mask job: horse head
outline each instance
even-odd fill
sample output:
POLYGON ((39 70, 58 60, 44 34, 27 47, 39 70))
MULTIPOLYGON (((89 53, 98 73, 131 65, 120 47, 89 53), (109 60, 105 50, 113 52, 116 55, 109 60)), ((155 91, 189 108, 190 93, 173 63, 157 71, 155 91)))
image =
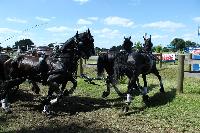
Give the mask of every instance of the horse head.
POLYGON ((131 36, 127 38, 125 36, 124 39, 125 39, 122 45, 123 47, 126 51, 131 51, 133 44, 133 42, 131 40, 131 36))
POLYGON ((76 33, 76 37, 78 44, 78 52, 80 57, 87 59, 91 56, 95 54, 94 45, 94 40, 92 35, 91 34, 90 30, 88 29, 87 31, 82 33, 78 34, 78 32, 76 33))
POLYGON ((148 37, 147 40, 143 35, 144 41, 144 46, 153 46, 152 42, 151 41, 151 34, 149 39, 148 37))

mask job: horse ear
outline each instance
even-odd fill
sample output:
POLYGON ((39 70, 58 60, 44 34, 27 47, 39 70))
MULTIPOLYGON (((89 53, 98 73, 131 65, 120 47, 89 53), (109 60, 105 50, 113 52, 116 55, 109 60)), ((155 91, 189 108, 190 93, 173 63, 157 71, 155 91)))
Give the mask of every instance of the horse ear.
POLYGON ((143 39, 146 40, 146 39, 143 35, 143 39))
POLYGON ((90 35, 90 31, 88 27, 88 32, 90 35))
POLYGON ((78 36, 78 30, 76 33, 76 39, 78 36))
POLYGON ((131 37, 131 35, 129 38, 130 41, 131 37))
POLYGON ((151 34, 150 36, 150 43, 151 41, 151 34))
POLYGON ((127 39, 125 37, 124 35, 124 39, 127 39))

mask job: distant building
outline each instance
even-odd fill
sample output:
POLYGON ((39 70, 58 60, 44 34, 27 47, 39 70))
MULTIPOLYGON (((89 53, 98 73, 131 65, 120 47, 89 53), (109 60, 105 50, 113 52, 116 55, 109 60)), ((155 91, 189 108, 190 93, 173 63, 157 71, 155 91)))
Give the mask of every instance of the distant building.
POLYGON ((45 53, 45 55, 50 55, 52 53, 53 49, 47 46, 39 46, 39 48, 38 46, 36 50, 37 52, 37 53, 39 56, 45 53))

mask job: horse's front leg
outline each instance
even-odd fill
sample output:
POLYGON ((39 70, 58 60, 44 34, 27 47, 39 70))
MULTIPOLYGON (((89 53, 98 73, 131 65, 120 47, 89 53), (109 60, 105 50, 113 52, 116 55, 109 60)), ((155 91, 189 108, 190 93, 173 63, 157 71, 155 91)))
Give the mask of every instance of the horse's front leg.
POLYGON ((71 89, 69 90, 69 94, 73 94, 73 93, 75 90, 77 86, 77 82, 75 77, 73 76, 71 76, 71 80, 69 81, 71 81, 73 85, 71 89))
POLYGON ((35 92, 37 94, 39 94, 40 90, 40 89, 36 82, 32 80, 28 81, 32 84, 32 86, 31 90, 35 92))
POLYGON ((52 74, 54 75, 50 75, 47 81, 47 83, 49 86, 48 94, 44 101, 43 102, 44 107, 43 108, 43 113, 48 114, 52 113, 50 111, 50 109, 51 105, 57 103, 59 96, 58 94, 57 97, 54 99, 52 99, 53 93, 57 91, 58 93, 59 89, 59 84, 56 82, 59 78, 60 80, 60 75, 58 74, 56 75, 52 74))
POLYGON ((143 82, 144 82, 144 86, 142 92, 143 97, 142 97, 145 104, 148 104, 149 100, 149 96, 147 95, 148 91, 147 84, 146 74, 142 74, 143 82))
POLYGON ((137 77, 133 76, 129 81, 128 85, 128 89, 125 104, 126 102, 126 106, 123 107, 123 112, 128 112, 129 108, 129 104, 130 106, 132 99, 132 95, 133 97, 134 93, 137 93, 137 87, 136 80, 137 82, 137 77))
POLYGON ((8 98, 10 95, 12 88, 15 88, 13 87, 18 86, 25 81, 25 78, 17 78, 15 79, 14 79, 3 82, 1 86, 0 86, 3 91, 2 97, 1 99, 2 107, 5 111, 5 112, 9 113, 11 112, 10 108, 9 104, 10 105, 8 102, 8 98))
POLYGON ((106 84, 107 90, 103 92, 102 97, 103 98, 105 98, 110 94, 111 82, 110 76, 107 76, 106 80, 106 84))

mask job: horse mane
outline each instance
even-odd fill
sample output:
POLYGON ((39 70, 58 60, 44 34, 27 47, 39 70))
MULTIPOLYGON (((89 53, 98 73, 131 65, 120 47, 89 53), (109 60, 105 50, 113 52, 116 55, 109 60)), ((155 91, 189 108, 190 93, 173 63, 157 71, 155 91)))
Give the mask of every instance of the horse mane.
POLYGON ((63 45, 60 49, 61 52, 64 53, 65 53, 69 50, 73 49, 74 47, 74 45, 72 44, 76 43, 74 37, 73 37, 69 39, 63 44, 63 45))

